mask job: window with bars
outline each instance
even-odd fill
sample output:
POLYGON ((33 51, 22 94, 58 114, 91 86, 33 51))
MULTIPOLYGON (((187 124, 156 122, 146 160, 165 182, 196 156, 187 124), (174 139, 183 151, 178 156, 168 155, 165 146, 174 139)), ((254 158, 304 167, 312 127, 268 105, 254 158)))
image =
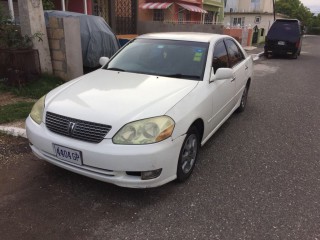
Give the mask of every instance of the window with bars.
POLYGON ((233 19, 232 26, 242 26, 243 28, 245 21, 245 17, 234 17, 233 19))
POLYGON ((103 17, 107 23, 110 23, 109 14, 109 1, 101 0, 94 0, 93 3, 93 15, 103 17))
POLYGON ((214 20, 214 14, 216 14, 212 11, 208 11, 207 15, 206 13, 205 16, 205 23, 212 23, 214 20))
POLYGON ((186 21, 191 21, 191 12, 190 11, 186 11, 186 21))
POLYGON ((164 19, 164 11, 159 9, 154 9, 153 12, 153 21, 163 21, 164 19))
POLYGON ((255 19, 255 24, 257 24, 261 23, 261 16, 256 16, 255 19))

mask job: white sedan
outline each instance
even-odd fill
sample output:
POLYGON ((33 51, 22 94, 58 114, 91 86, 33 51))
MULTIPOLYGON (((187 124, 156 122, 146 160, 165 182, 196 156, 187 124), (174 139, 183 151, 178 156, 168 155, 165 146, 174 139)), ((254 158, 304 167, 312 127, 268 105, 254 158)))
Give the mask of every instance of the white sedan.
POLYGON ((27 134, 33 153, 40 158, 65 169, 96 179, 125 187, 140 188, 160 186, 173 180, 184 181, 190 176, 195 166, 199 150, 236 109, 239 113, 245 109, 248 92, 252 79, 253 60, 231 36, 201 33, 158 33, 139 36, 130 42, 110 59, 100 58, 102 68, 64 84, 50 92, 36 103, 26 121, 27 134))

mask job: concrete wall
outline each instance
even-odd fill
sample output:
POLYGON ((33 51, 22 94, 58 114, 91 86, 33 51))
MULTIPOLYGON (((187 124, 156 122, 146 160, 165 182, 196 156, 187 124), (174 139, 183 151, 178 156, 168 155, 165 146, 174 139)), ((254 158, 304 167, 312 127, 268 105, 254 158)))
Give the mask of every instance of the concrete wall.
POLYGON ((253 29, 246 29, 238 28, 234 28, 232 29, 224 29, 223 34, 228 35, 233 37, 243 46, 251 46, 253 33, 253 29))
POLYGON ((190 24, 192 23, 182 24, 170 23, 146 21, 138 21, 137 27, 137 31, 138 35, 145 34, 143 33, 162 32, 197 32, 216 33, 221 34, 223 31, 223 25, 200 24, 190 24))
MULTIPOLYGON (((250 26, 252 29, 254 26, 258 26, 259 29, 264 28, 265 30, 265 34, 263 35, 266 35, 271 26, 274 21, 274 17, 272 13, 232 13, 232 18, 240 18, 244 17, 245 19, 244 25, 246 26, 250 26), (256 17, 260 17, 260 23, 255 23, 255 21, 256 17)), ((224 24, 227 27, 230 22, 230 13, 225 13, 224 24)))
POLYGON ((41 69, 42 73, 52 73, 52 64, 51 60, 46 29, 43 10, 42 1, 38 0, 31 1, 27 1, 19 0, 18 3, 20 20, 21 32, 23 36, 25 35, 32 36, 37 33, 42 33, 42 42, 35 39, 33 41, 33 48, 38 50, 39 54, 41 69))
POLYGON ((80 26, 79 19, 75 18, 62 18, 50 17, 49 21, 49 25, 47 29, 50 49, 52 60, 53 71, 54 75, 58 76, 67 81, 80 76, 83 75, 83 66, 81 45, 80 30, 80 26))
POLYGON ((256 2, 257 4, 252 3, 251 0, 228 0, 227 3, 225 10, 225 12, 230 12, 230 8, 234 9, 233 10, 233 12, 254 12, 269 13, 273 13, 273 7, 272 0, 260 0, 260 2, 256 2), (253 7, 258 7, 258 9, 256 9, 253 7))
MULTIPOLYGON (((2 7, 3 13, 9 17, 10 15, 9 7, 8 2, 9 1, 6 1, 0 0, 0 4, 2 7)), ((19 14, 18 3, 17 1, 13 1, 13 5, 14 15, 15 20, 19 20, 19 14)))

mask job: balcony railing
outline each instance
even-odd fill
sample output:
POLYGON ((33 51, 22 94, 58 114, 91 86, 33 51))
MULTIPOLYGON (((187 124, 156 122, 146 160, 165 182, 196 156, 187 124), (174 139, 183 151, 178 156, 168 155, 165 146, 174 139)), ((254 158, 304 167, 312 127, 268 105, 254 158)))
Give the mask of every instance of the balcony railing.
POLYGON ((163 21, 150 21, 153 22, 161 22, 165 23, 180 24, 199 24, 216 25, 223 25, 223 22, 217 22, 201 20, 197 21, 193 21, 179 20, 165 20, 163 21))

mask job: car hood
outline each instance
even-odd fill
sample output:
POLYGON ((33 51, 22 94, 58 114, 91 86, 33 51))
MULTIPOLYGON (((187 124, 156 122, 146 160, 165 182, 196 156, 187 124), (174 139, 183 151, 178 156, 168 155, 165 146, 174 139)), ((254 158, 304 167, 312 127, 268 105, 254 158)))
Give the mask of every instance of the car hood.
POLYGON ((187 80, 140 74, 121 72, 100 69, 65 84, 50 92, 46 97, 45 110, 68 117, 104 124, 111 125, 112 129, 108 135, 112 135, 117 131, 125 124, 136 120, 163 115, 171 108, 191 91, 198 83, 198 81, 187 80))

